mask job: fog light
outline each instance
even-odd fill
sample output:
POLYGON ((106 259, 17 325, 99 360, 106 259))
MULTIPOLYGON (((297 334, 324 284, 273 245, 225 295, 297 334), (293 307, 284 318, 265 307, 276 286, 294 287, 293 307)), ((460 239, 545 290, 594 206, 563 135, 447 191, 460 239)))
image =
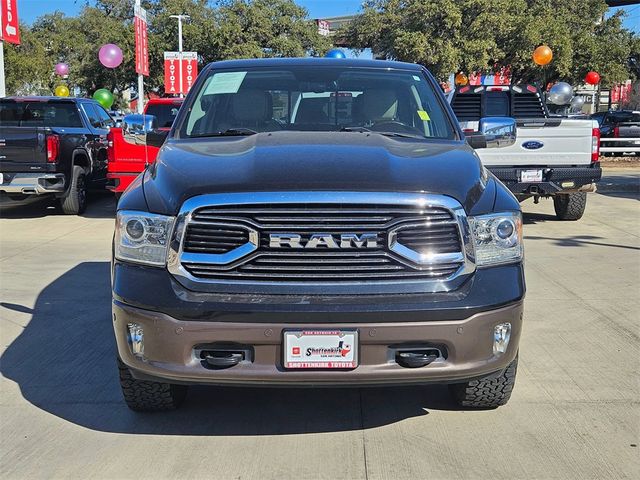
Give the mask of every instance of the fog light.
POLYGON ((566 181, 561 183, 562 188, 571 188, 575 186, 575 182, 571 181, 566 181))
POLYGON ((503 323, 495 326, 494 330, 493 349, 493 354, 497 356, 505 353, 507 349, 510 338, 511 328, 511 323, 503 323))
POLYGON ((139 324, 133 323, 127 324, 128 333, 127 338, 133 354, 138 357, 142 357, 144 353, 143 333, 143 329, 139 324))

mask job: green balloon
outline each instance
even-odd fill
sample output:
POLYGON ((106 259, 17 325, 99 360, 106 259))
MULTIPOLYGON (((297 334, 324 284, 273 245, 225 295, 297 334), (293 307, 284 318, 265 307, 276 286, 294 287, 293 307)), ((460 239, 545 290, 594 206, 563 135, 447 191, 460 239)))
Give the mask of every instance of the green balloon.
POLYGON ((114 102, 114 95, 108 90, 103 88, 95 91, 93 95, 93 99, 94 99, 99 103, 106 109, 110 109, 114 102))

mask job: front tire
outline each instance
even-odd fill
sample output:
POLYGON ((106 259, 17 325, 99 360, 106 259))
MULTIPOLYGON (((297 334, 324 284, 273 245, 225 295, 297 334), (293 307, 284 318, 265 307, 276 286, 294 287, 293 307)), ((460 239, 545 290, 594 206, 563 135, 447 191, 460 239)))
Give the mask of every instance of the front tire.
POLYGON ((465 408, 471 408, 492 409, 504 405, 509 401, 515 382, 517 369, 518 357, 516 357, 507 367, 504 371, 489 375, 480 379, 458 384, 449 385, 450 392, 458 405, 465 408))
POLYGON ((553 197, 555 213, 558 219, 564 221, 572 221, 579 220, 583 215, 586 207, 587 197, 587 192, 576 192, 578 193, 564 194, 559 194, 553 197))
POLYGON ((85 211, 87 198, 86 179, 85 173, 82 167, 78 166, 74 166, 72 171, 71 180, 71 184, 66 196, 60 200, 60 205, 64 214, 71 215, 77 215, 82 213, 85 211))
POLYGON ((161 382, 139 380, 133 377, 128 367, 118 358, 118 364, 120 383, 124 398, 127 405, 131 410, 139 412, 154 412, 175 410, 183 403, 186 396, 188 387, 183 385, 178 385, 161 382))

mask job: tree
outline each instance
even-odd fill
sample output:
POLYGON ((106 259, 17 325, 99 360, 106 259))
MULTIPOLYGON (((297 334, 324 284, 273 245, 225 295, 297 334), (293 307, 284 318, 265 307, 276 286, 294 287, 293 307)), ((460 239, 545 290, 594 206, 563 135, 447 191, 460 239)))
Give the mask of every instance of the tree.
MULTIPOLYGON (((91 95, 98 87, 120 92, 137 84, 134 66, 133 2, 120 0, 95 0, 94 6, 86 5, 76 17, 69 17, 60 12, 43 15, 30 27, 23 25, 21 29, 23 45, 6 47, 7 89, 12 93, 51 94, 56 84, 66 82, 71 90, 77 85, 83 95, 91 95), (107 43, 114 43, 122 49, 124 56, 123 64, 113 70, 100 65, 98 54, 100 46, 107 43), (54 64, 65 61, 70 67, 70 78, 63 80, 53 74, 54 64)), ((163 51, 177 51, 177 21, 169 16, 175 14, 188 14, 191 18, 183 26, 184 50, 198 52, 200 66, 221 59, 290 56, 303 56, 309 54, 322 54, 331 47, 330 40, 318 34, 316 25, 307 18, 307 11, 290 0, 223 0, 213 9, 209 0, 142 0, 142 6, 148 10, 150 76, 145 79, 145 88, 162 92, 163 76, 163 51)), ((117 95, 116 100, 122 102, 122 95, 117 95)))
POLYGON ((4 49, 6 91, 10 94, 19 95, 32 95, 47 94, 51 92, 49 78, 52 71, 49 67, 45 47, 40 40, 25 24, 20 25, 21 33, 21 45, 16 45, 5 42, 4 49))
POLYGON ((543 83, 560 79, 575 83, 580 83, 589 69, 599 70, 603 77, 603 85, 608 86, 630 77, 626 59, 631 55, 634 42, 638 37, 622 27, 622 13, 601 22, 607 7, 603 0, 471 0, 367 0, 363 6, 363 11, 343 32, 349 42, 357 48, 372 48, 374 52, 386 57, 425 65, 441 80, 458 71, 493 71, 496 65, 510 67, 514 81, 543 83), (554 59, 548 67, 542 68, 533 63, 531 56, 535 47, 543 43, 549 45, 554 53, 554 59))

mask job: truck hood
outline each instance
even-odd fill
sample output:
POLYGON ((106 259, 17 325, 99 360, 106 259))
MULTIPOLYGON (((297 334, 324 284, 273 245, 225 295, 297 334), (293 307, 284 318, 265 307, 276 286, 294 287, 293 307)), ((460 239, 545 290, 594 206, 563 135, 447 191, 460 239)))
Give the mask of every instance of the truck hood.
POLYGON ((355 132, 270 132, 241 137, 220 137, 201 139, 169 139, 160 152, 156 161, 145 174, 143 185, 145 199, 150 212, 175 215, 184 201, 193 196, 209 193, 268 191, 364 191, 421 192, 447 195, 457 199, 469 213, 487 188, 487 179, 477 155, 462 141, 449 141, 419 140, 355 132))

